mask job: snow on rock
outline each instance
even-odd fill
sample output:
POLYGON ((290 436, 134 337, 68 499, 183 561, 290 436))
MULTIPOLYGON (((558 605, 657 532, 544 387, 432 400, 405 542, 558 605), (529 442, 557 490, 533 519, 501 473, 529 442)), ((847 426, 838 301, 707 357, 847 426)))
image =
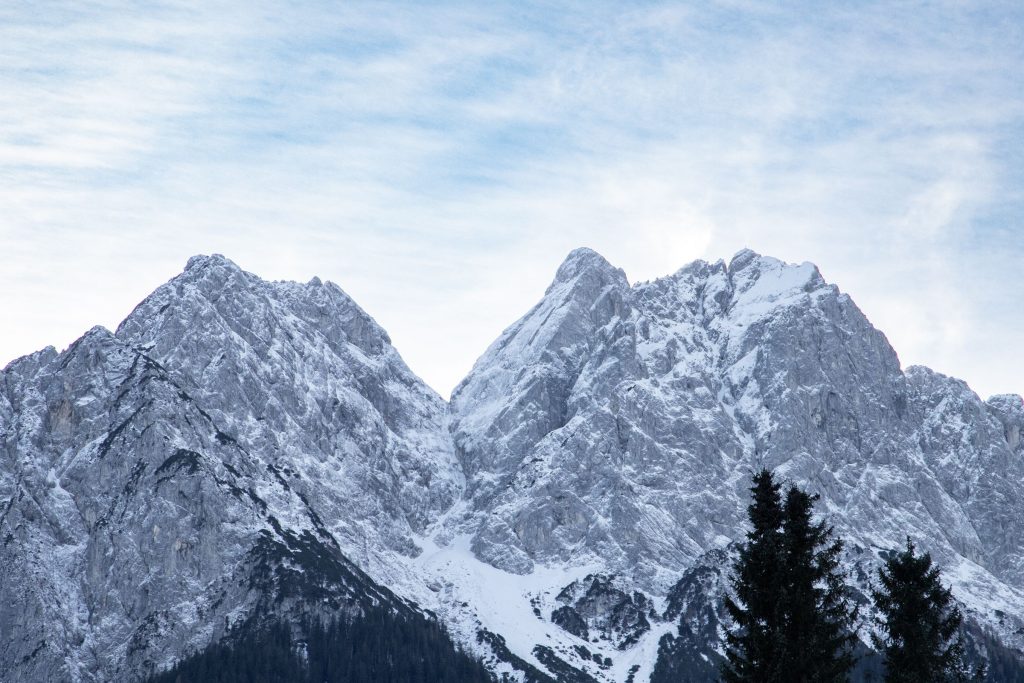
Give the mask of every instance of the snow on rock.
MULTIPOLYGON (((810 264, 792 265, 745 250, 727 264, 698 261, 667 277, 631 286, 602 260, 571 255, 543 299, 488 350, 454 394, 451 406, 455 443, 467 465, 467 487, 477 493, 461 527, 473 530, 478 558, 513 571, 525 571, 532 563, 597 564, 602 572, 630 578, 638 589, 661 596, 706 552, 741 538, 750 473, 763 466, 822 495, 821 508, 851 545, 873 552, 898 546, 908 532, 949 568, 971 561, 987 578, 970 581, 1007 595, 1023 585, 1024 531, 1018 502, 1024 499, 1024 460, 1020 456, 1020 397, 995 397, 985 404, 963 383, 920 368, 902 372, 896 353, 853 303, 810 264)), ((987 606, 978 603, 973 615, 1020 648, 1021 634, 999 627, 987 606)), ((978 592, 964 584, 964 599, 978 592)), ((1024 615, 1024 603, 1008 611, 1024 615)))
POLYGON ((273 465, 235 440, 160 363, 101 328, 94 328, 63 353, 44 352, 11 363, 0 377, 2 416, 0 547, 0 680, 131 680, 148 671, 165 666, 222 634, 239 619, 273 610, 285 611, 309 598, 337 610, 390 598, 341 555, 336 542, 298 491, 270 473, 273 465), (331 577, 330 585, 296 579, 303 553, 317 555, 318 570, 331 577))
POLYGON ((307 284, 262 281, 221 256, 191 258, 185 272, 154 292, 120 325, 117 335, 131 346, 147 348, 223 427, 224 431, 250 449, 263 453, 295 490, 304 495, 354 558, 368 563, 378 546, 410 555, 419 552, 410 538, 458 499, 464 481, 447 432, 447 404, 408 369, 383 330, 336 285, 315 279, 307 284))
POLYGON ((964 383, 920 367, 902 370, 895 352, 852 302, 810 264, 794 265, 744 250, 727 263, 697 261, 664 278, 635 284, 591 249, 570 253, 541 300, 486 350, 447 404, 408 369, 379 325, 338 287, 315 278, 307 283, 262 281, 221 256, 199 256, 139 305, 114 333, 96 327, 61 354, 51 347, 13 362, 0 373, 0 672, 2 680, 131 680, 221 636, 230 624, 263 613, 346 612, 368 602, 413 603, 438 615, 461 643, 513 678, 525 678, 523 667, 591 681, 646 681, 665 649, 713 668, 720 653, 720 609, 731 544, 743 537, 750 474, 763 466, 822 495, 820 507, 848 543, 847 565, 859 589, 884 555, 910 535, 939 561, 970 616, 1014 648, 1024 648, 1024 406, 1019 395, 979 399, 964 383))
POLYGON ((445 403, 406 369, 384 332, 334 284, 265 283, 220 256, 192 258, 184 272, 142 302, 114 333, 95 327, 61 355, 50 349, 11 363, 0 376, 0 562, 0 680, 128 680, 170 663, 224 633, 236 621, 264 613, 314 610, 345 611, 372 602, 395 600, 345 557, 357 557, 369 569, 395 554, 416 555, 412 535, 457 498, 463 482, 447 432, 445 403))

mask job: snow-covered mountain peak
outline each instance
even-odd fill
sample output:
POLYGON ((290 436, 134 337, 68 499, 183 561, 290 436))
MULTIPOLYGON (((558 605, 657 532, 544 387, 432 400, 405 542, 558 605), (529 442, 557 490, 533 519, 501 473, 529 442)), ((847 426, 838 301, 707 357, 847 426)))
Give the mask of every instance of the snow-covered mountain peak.
POLYGON ((189 258, 183 271, 153 293, 155 294, 163 288, 173 284, 180 291, 187 288, 193 296, 200 295, 215 301, 225 288, 250 288, 260 281, 258 277, 243 270, 231 260, 220 254, 198 255, 189 258))
MULTIPOLYGON (((193 257, 183 272, 148 296, 113 333, 95 327, 60 355, 52 347, 15 361, 0 374, 0 526, 0 565, 13 568, 0 597, 0 679, 128 680, 218 638, 239 615, 252 614, 296 577, 315 577, 339 610, 368 585, 348 560, 403 597, 439 614, 461 641, 505 674, 524 663, 562 679, 570 664, 595 681, 646 681, 670 634, 678 634, 679 661, 713 663, 730 546, 743 536, 750 473, 763 465, 822 496, 819 509, 848 544, 850 573, 868 577, 883 555, 910 534, 941 563, 971 618, 1013 646, 1024 645, 1024 539, 1019 510, 1024 494, 1024 403, 1018 395, 979 399, 965 383, 922 367, 902 371, 894 350, 848 297, 808 263, 795 265, 744 249, 729 261, 696 261, 663 278, 631 285, 622 271, 588 248, 568 255, 542 298, 485 351, 447 404, 410 371, 378 324, 333 282, 266 282, 219 255, 193 257), (305 573, 310 540, 330 571, 346 576, 338 592, 320 566, 305 573), (276 566, 290 579, 281 585, 246 583, 276 566)), ((297 611, 327 609, 316 599, 286 598, 297 611)))
POLYGON ((590 248, 582 247, 570 252, 556 271, 555 277, 551 287, 582 277, 588 276, 610 280, 620 280, 628 286, 625 276, 621 269, 614 267, 600 254, 590 248))
POLYGON ((81 340, 94 339, 101 339, 114 336, 114 333, 104 326, 100 325, 96 325, 91 328, 82 335, 81 340))
MULTIPOLYGON (((463 481, 446 430, 447 404, 408 369, 383 329, 335 284, 316 279, 307 283, 265 281, 219 256, 193 258, 188 268, 145 299, 118 328, 118 337, 168 368, 173 377, 221 423, 224 432, 281 466, 287 466, 310 487, 318 480, 314 497, 324 515, 328 509, 339 522, 333 530, 344 543, 372 535, 380 540, 371 547, 415 554, 411 533, 422 530, 428 519, 453 502, 463 481)), ((368 553, 362 540, 358 552, 368 553)))
POLYGON ((695 514, 690 502, 673 508, 642 494, 646 487, 675 486, 662 477, 699 453, 704 462, 692 464, 704 487, 715 466, 721 466, 713 486, 726 488, 713 505, 722 505, 722 519, 735 517, 723 502, 735 498, 738 472, 747 471, 766 446, 776 425, 764 402, 776 374, 788 371, 786 327, 807 318, 818 325, 837 326, 860 311, 844 307, 811 264, 795 266, 747 250, 726 264, 697 261, 667 277, 630 286, 622 273, 589 249, 572 252, 541 301, 515 324, 483 355, 452 398, 453 432, 476 506, 493 512, 482 520, 473 548, 481 558, 512 571, 528 571, 534 560, 602 557, 611 571, 628 570, 654 586, 668 579, 660 573, 666 562, 688 562, 715 544, 718 532, 712 528, 681 531, 695 514), (674 526, 671 537, 648 543, 633 525, 674 526), (716 448, 707 449, 708 434, 721 431, 716 448))
POLYGON ((196 272, 208 268, 223 268, 237 271, 241 269, 233 261, 221 254, 217 253, 211 254, 198 254, 194 255, 187 260, 184 272, 196 272))
POLYGON ((138 344, 159 344, 161 354, 167 353, 171 344, 188 344, 189 339, 208 338, 213 335, 234 339, 262 353, 269 353, 273 345, 297 343, 296 335, 310 343, 323 343, 336 351, 348 343, 370 357, 391 354, 390 339, 383 329, 335 284, 315 279, 306 284, 285 281, 269 282, 243 270, 227 258, 216 255, 192 257, 183 272, 153 292, 118 326, 117 335, 138 344), (288 333, 278 339, 278 332, 287 328, 288 333))
POLYGON ((509 398, 531 406, 546 415, 543 427, 528 426, 537 439, 564 418, 566 400, 590 346, 598 342, 599 331, 614 320, 626 315, 629 284, 622 270, 615 268, 593 250, 583 248, 572 251, 559 269, 554 280, 542 299, 522 318, 504 331, 476 363, 473 371, 453 392, 451 405, 462 421, 455 426, 456 441, 468 472, 474 473, 519 455, 492 448, 478 451, 470 443, 461 441, 458 435, 491 431, 513 433, 531 440, 520 432, 526 425, 515 421, 514 411, 507 410, 509 398))
POLYGON ((817 268, 812 263, 792 264, 745 249, 734 256, 728 267, 728 275, 731 293, 729 306, 732 322, 737 325, 749 325, 769 315, 779 307, 801 305, 808 300, 808 295, 829 292, 838 294, 836 287, 827 285, 817 268))
POLYGON ((745 294, 752 290, 757 290, 758 295, 764 296, 770 293, 781 294, 794 291, 808 291, 826 284, 815 265, 808 262, 797 264, 791 264, 769 256, 762 256, 750 250, 744 250, 736 255, 729 264, 728 271, 738 293, 745 294))

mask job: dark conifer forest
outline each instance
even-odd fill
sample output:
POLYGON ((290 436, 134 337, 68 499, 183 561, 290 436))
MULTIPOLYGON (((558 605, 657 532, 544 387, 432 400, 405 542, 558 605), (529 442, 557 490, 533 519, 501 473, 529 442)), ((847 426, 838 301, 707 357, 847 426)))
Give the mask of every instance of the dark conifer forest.
POLYGON ((295 637, 292 626, 282 621, 260 629, 248 628, 185 659, 168 671, 152 676, 147 683, 487 683, 493 680, 480 662, 458 649, 444 629, 434 622, 418 615, 397 615, 385 608, 371 610, 351 621, 337 619, 326 625, 309 621, 301 627, 302 637, 295 637))

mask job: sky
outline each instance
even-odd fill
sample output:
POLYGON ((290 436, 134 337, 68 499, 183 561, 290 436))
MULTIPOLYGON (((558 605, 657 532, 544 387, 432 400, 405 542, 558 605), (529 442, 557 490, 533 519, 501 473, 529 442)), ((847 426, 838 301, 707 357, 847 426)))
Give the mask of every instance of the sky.
POLYGON ((904 365, 921 364, 965 380, 981 395, 1024 392, 1024 4, 1014 2, 724 2, 247 3, 8 2, 0 3, 0 365, 51 344, 61 350, 94 324, 114 328, 148 292, 180 272, 193 253, 221 253, 265 279, 329 279, 339 284, 387 330, 410 367, 445 397, 497 335, 538 300, 568 251, 592 246, 636 282, 666 275, 695 259, 724 260, 745 246, 790 262, 812 261, 885 333, 904 365))

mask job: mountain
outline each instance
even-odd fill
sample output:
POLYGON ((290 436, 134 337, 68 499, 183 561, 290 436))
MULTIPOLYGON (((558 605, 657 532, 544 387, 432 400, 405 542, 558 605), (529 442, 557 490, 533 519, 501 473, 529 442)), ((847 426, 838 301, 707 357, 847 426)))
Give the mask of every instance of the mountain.
POLYGON ((437 619, 460 645, 509 680, 623 681, 706 679, 716 670, 732 542, 742 537, 750 473, 763 466, 822 495, 819 508, 847 542, 846 567, 861 594, 874 567, 909 534, 938 560, 970 620, 973 654, 1010 671, 1024 659, 1024 406, 1019 395, 981 400, 962 382, 919 367, 902 370, 895 352, 850 299, 809 264, 793 265, 743 250, 727 264, 698 261, 665 278, 634 284, 593 250, 571 252, 540 302, 498 337, 446 403, 408 369, 382 329, 335 284, 263 281, 220 256, 194 257, 180 274, 143 301, 113 333, 96 327, 61 354, 50 348, 10 363, 0 380, 0 680, 140 680, 246 628, 284 624, 301 640, 304 622, 387 612, 416 623, 437 619))
POLYGON ((0 377, 0 502, 5 579, 0 586, 0 680, 125 680, 168 665, 256 614, 362 609, 381 602, 405 609, 404 601, 370 579, 349 558, 365 555, 365 544, 402 554, 415 552, 409 535, 456 500, 462 479, 446 432, 446 405, 404 366, 384 332, 336 286, 319 283, 265 283, 221 257, 196 257, 181 274, 143 301, 114 334, 96 327, 60 355, 50 348, 10 364, 0 377))
POLYGON ((536 565, 587 566, 658 598, 670 593, 684 569, 702 565, 708 553, 729 546, 743 526, 750 473, 763 466, 822 495, 820 506, 848 543, 851 568, 864 556, 874 560, 908 534, 924 541, 975 618, 1018 650, 1024 643, 1023 523, 1024 461, 1019 434, 1023 413, 1020 396, 981 400, 962 382, 916 366, 904 373, 893 349, 850 299, 809 264, 791 265, 744 250, 727 264, 698 261, 665 278, 630 286, 623 273, 591 250, 577 250, 566 259, 542 300, 493 344, 455 391, 451 402, 453 435, 466 472, 472 547, 478 557, 510 572, 529 573, 536 565))

